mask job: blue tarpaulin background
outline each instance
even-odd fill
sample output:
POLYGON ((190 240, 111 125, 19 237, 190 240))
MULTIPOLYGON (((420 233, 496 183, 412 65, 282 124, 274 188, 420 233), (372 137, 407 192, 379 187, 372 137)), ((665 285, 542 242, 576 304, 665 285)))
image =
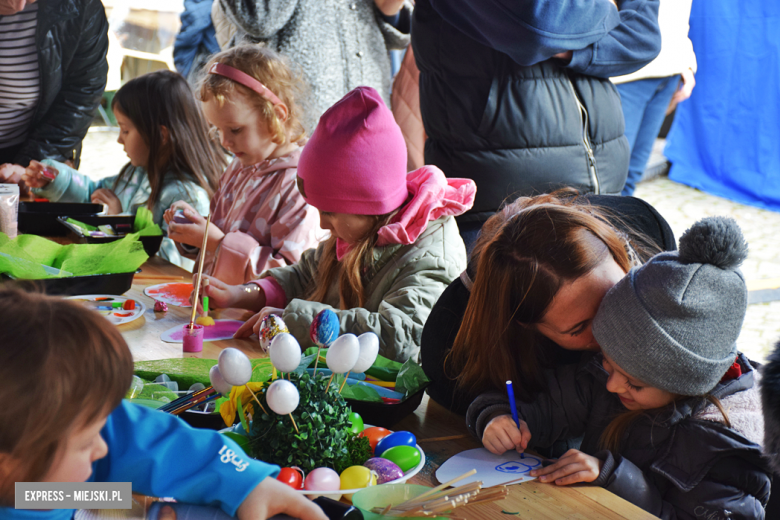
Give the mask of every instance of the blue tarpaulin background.
POLYGON ((694 0, 690 20, 690 35, 697 56, 698 68, 695 87, 691 98, 678 106, 674 123, 668 137, 665 155, 672 163, 670 179, 742 203, 780 211, 780 0, 694 0))

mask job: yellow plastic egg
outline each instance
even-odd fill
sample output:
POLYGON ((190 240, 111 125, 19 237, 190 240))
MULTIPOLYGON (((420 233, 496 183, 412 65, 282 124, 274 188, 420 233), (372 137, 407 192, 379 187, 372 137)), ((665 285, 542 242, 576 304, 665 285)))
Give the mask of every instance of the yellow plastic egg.
MULTIPOLYGON (((375 485, 377 484, 377 474, 373 471, 363 466, 351 466, 344 470, 340 476, 340 489, 344 490, 349 489, 357 489, 375 485)), ((351 501, 352 494, 345 494, 344 498, 351 501)))

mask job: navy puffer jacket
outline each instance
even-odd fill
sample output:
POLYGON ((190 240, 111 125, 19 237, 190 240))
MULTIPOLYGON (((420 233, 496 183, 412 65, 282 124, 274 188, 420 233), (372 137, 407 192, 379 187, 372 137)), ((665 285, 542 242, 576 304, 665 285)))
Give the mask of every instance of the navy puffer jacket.
MULTIPOLYGON (((503 21, 487 5, 431 0, 418 0, 414 11, 412 44, 420 74, 421 113, 428 138, 425 148, 425 161, 442 169, 448 176, 474 179, 478 187, 475 205, 458 221, 485 221, 508 199, 551 191, 566 185, 587 193, 615 194, 621 192, 627 172, 629 155, 619 94, 604 74, 620 70, 623 74, 635 70, 652 60, 660 49, 657 21, 657 0, 623 0, 620 16, 611 4, 599 11, 591 6, 582 9, 594 18, 586 36, 565 35, 552 43, 549 37, 533 39, 509 30, 514 24, 524 25, 508 15, 503 21), (568 67, 556 59, 547 59, 556 53, 576 49, 568 67), (479 10, 468 20, 469 9, 479 10), (614 62, 608 67, 598 59, 614 62), (526 63, 525 59, 545 61, 526 63), (513 53, 510 49, 530 51, 513 53)), ((576 12, 544 13, 530 14, 555 18, 554 22, 565 26, 578 16, 576 12)), ((505 9, 521 11, 528 2, 516 2, 505 9)))

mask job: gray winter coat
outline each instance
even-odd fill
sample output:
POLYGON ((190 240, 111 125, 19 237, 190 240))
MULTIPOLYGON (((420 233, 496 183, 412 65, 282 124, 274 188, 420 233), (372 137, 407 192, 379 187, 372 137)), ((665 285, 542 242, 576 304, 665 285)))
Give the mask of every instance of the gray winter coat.
POLYGON ((232 44, 245 40, 265 43, 271 48, 285 55, 301 68, 311 90, 311 100, 307 117, 308 128, 312 130, 322 113, 355 87, 364 85, 372 87, 381 93, 386 104, 390 107, 391 69, 388 50, 405 48, 410 42, 410 26, 412 3, 407 0, 401 11, 397 30, 386 21, 372 0, 220 0, 225 15, 238 29, 232 44))
MULTIPOLYGON (((771 474, 762 455, 760 443, 763 432, 763 421, 757 387, 757 373, 743 355, 738 358, 744 372, 740 377, 718 384, 711 394, 720 400, 728 412, 732 428, 726 427, 715 407, 703 398, 688 398, 651 415, 640 416, 627 430, 618 454, 599 449, 599 437, 614 416, 625 409, 617 397, 606 390, 607 372, 601 367, 601 355, 595 355, 577 365, 567 365, 546 372, 550 391, 540 395, 534 403, 518 403, 518 414, 527 422, 532 435, 529 448, 550 446, 557 440, 584 436, 580 450, 605 461, 600 474, 595 483, 662 519, 763 519, 771 485, 771 474)), ((506 394, 486 393, 477 398, 468 409, 467 421, 470 431, 481 438, 488 421, 499 414, 510 413, 506 394)))

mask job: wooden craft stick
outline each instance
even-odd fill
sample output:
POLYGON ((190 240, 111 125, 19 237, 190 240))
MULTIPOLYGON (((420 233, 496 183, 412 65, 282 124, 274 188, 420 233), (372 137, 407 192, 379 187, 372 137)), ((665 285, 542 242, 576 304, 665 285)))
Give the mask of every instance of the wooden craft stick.
POLYGON ((193 302, 191 318, 188 329, 193 330, 197 309, 202 276, 208 238, 208 234, 211 214, 210 213, 207 217, 202 246, 200 252, 200 258, 195 287, 195 295, 193 302))
POLYGON ((295 428, 297 434, 299 431, 296 423, 295 422, 293 417, 291 413, 289 414, 288 414, 295 428))
POLYGON ((265 414, 270 415, 265 409, 260 402, 255 394, 252 390, 248 385, 245 385, 245 386, 252 396, 257 403, 265 414))
POLYGON ((347 381, 347 379, 349 376, 350 372, 348 371, 339 389, 338 393, 340 394, 342 391, 347 381))
POLYGON ((330 378, 327 384, 326 388, 325 393, 327 393, 329 387, 334 377, 335 373, 332 373, 330 378))
POLYGON ((404 503, 405 504, 419 501, 436 493, 446 488, 457 482, 475 474, 476 474, 477 470, 473 469, 465 473, 426 492, 404 503))

